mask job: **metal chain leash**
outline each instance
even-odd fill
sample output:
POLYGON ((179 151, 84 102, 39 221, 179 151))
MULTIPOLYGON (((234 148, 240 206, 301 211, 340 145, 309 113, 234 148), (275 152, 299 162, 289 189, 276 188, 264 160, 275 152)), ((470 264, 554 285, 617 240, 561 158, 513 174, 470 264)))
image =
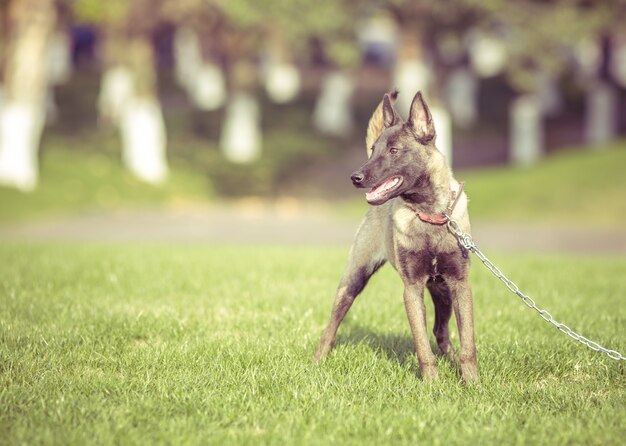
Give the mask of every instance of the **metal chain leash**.
POLYGON ((537 306, 534 300, 529 296, 523 293, 515 283, 504 275, 500 269, 480 251, 470 235, 463 231, 457 221, 446 215, 448 219, 447 228, 457 239, 460 244, 466 249, 474 253, 481 261, 499 280, 503 282, 510 291, 515 294, 522 300, 525 305, 534 310, 539 314, 541 318, 553 325, 560 331, 575 340, 593 350, 601 352, 605 354, 610 358, 617 361, 626 361, 626 357, 617 351, 608 349, 574 331, 565 324, 556 321, 548 311, 537 306))

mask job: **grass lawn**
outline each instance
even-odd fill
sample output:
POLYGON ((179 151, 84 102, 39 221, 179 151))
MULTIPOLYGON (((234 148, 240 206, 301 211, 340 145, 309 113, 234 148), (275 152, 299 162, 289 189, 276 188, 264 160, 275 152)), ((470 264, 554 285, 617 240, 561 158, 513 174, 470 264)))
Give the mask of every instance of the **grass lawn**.
POLYGON ((561 152, 547 158, 534 167, 513 169, 507 168, 488 169, 471 172, 461 172, 456 176, 461 180, 466 180, 466 188, 470 197, 470 208, 473 221, 483 220, 507 223, 511 222, 544 225, 557 225, 625 228, 626 214, 626 176, 623 171, 626 164, 626 140, 607 146, 601 150, 586 149, 561 152))
MULTIPOLYGON (((341 329, 337 347, 323 366, 315 367, 311 362, 313 350, 326 320, 347 250, 342 248, 245 248, 186 246, 19 244, 0 244, 0 444, 366 444, 604 444, 622 444, 626 434, 626 363, 617 363, 572 342, 531 312, 475 261, 473 275, 481 384, 471 386, 460 385, 458 371, 440 359, 440 381, 430 384, 420 381, 402 301, 400 281, 389 266, 382 269, 357 301, 341 329)), ((493 259, 558 319, 612 348, 626 352, 626 260, 613 258, 570 258, 555 256, 499 256, 493 259)))

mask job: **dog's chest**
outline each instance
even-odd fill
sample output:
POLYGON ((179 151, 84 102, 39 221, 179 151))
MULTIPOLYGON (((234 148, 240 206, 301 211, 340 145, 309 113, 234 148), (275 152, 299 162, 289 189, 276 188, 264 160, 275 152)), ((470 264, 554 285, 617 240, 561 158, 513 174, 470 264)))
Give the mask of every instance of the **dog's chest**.
POLYGON ((466 274, 469 258, 466 251, 458 245, 445 226, 437 226, 422 222, 415 217, 398 212, 394 221, 396 230, 394 240, 395 265, 400 274, 411 283, 431 277, 452 277, 461 280, 466 274))
POLYGON ((399 272, 410 282, 414 282, 433 277, 449 277, 462 280, 466 273, 468 259, 467 254, 457 247, 454 250, 442 249, 433 239, 425 238, 409 245, 398 244, 396 247, 396 262, 399 272))

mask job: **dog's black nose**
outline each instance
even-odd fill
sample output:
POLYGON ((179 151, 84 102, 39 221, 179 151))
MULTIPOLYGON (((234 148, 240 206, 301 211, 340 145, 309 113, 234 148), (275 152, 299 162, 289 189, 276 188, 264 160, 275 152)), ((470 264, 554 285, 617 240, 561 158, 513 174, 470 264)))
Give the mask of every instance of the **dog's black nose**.
POLYGON ((359 171, 355 172, 351 175, 351 179, 353 183, 353 184, 358 185, 364 180, 364 174, 361 172, 357 172, 359 171))

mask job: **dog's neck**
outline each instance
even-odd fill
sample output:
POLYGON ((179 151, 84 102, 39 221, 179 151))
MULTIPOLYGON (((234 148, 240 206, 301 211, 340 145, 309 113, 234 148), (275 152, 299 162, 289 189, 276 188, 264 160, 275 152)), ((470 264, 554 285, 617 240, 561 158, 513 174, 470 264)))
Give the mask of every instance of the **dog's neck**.
POLYGON ((415 187, 404 193, 401 197, 408 207, 415 211, 423 212, 428 214, 441 213, 449 206, 450 196, 450 186, 452 177, 452 173, 444 157, 438 151, 430 157, 427 168, 422 176, 416 180, 415 187))

